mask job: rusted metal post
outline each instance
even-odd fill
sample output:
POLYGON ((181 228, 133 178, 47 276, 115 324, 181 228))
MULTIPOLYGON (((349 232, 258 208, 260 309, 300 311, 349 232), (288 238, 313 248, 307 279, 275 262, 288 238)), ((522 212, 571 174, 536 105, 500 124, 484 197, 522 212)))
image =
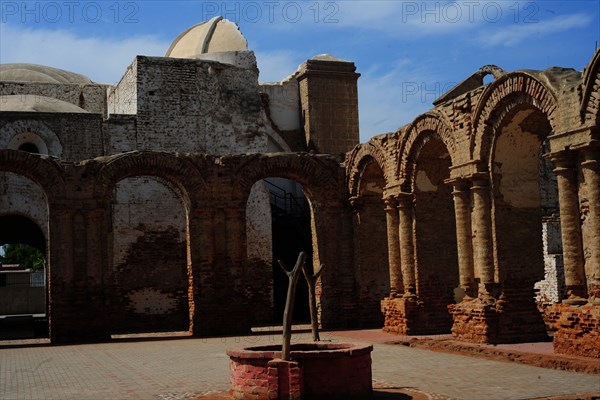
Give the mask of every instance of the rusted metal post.
POLYGON ((288 277, 288 288, 285 308, 283 318, 283 333, 282 356, 282 360, 291 361, 290 354, 292 323, 292 317, 297 283, 302 266, 305 264, 306 256, 306 252, 301 252, 294 267, 291 271, 288 271, 282 260, 278 260, 279 264, 288 277))

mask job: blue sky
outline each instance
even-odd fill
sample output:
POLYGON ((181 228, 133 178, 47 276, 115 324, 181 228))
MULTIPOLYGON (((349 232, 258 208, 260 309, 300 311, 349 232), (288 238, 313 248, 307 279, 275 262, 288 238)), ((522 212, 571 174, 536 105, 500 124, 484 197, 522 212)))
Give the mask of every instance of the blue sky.
POLYGON ((0 63, 24 62, 48 65, 81 73, 97 82, 116 83, 136 55, 162 56, 176 36, 189 27, 219 14, 237 23, 257 56, 261 81, 278 81, 290 74, 305 60, 317 54, 329 53, 343 59, 354 61, 361 76, 359 83, 360 128, 362 143, 377 134, 396 130, 432 107, 431 101, 484 65, 495 64, 508 71, 520 69, 543 69, 553 66, 569 67, 581 70, 587 64, 600 40, 600 4, 599 0, 523 1, 268 1, 54 1, 26 2, 1 0, 0 5, 0 63))

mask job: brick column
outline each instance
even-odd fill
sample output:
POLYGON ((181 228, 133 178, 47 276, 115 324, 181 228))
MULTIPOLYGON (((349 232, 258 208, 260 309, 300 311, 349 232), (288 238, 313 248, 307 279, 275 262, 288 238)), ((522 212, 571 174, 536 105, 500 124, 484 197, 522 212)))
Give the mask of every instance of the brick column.
POLYGON ((49 203, 49 241, 48 258, 49 262, 47 289, 49 294, 47 306, 50 338, 53 343, 84 342, 110 339, 109 320, 106 311, 106 296, 105 278, 101 267, 105 261, 102 257, 108 236, 103 229, 102 219, 106 217, 105 210, 97 209, 86 211, 79 209, 76 201, 56 205, 49 203))
POLYGON ((484 301, 492 301, 491 289, 495 282, 494 272, 493 249, 493 244, 491 220, 491 212, 489 180, 487 177, 479 176, 473 180, 471 190, 473 197, 472 224, 474 261, 480 280, 479 294, 484 301))
POLYGON ((416 294, 416 279, 414 247, 413 224, 413 219, 414 207, 412 194, 408 193, 401 193, 398 198, 399 224, 400 254, 402 275, 404 287, 404 297, 414 297, 416 294))
POLYGON ((590 302, 600 305, 600 150, 596 149, 589 149, 584 152, 585 156, 585 160, 581 164, 587 192, 589 212, 588 217, 589 234, 587 235, 588 245, 590 256, 586 264, 587 274, 590 280, 588 284, 590 298, 590 302))
POLYGON ((195 336, 207 335, 213 333, 210 322, 214 314, 209 308, 213 305, 208 303, 214 294, 211 285, 203 284, 213 281, 215 252, 215 247, 213 227, 213 216, 215 212, 215 208, 192 208, 189 212, 187 238, 189 250, 188 258, 189 288, 190 294, 188 294, 190 318, 190 333, 195 336))
POLYGON ((468 183, 463 181, 454 182, 454 190, 452 193, 454 199, 456 227, 458 263, 459 267, 460 283, 461 287, 465 290, 465 299, 468 300, 476 295, 476 287, 474 277, 473 252, 473 246, 471 226, 470 205, 470 192, 468 183))
MULTIPOLYGON (((246 210, 244 206, 238 206, 240 207, 224 208, 226 223, 227 240, 226 245, 226 252, 232 263, 237 263, 245 261, 247 251, 246 246, 246 210)), ((230 272, 234 273, 237 271, 232 271, 230 272)))
POLYGON ((563 301, 570 304, 583 304, 587 302, 583 298, 585 291, 585 284, 584 261, 580 220, 577 173, 575 166, 575 158, 573 154, 562 153, 551 158, 556 166, 554 172, 557 176, 562 240, 565 278, 565 282, 569 298, 563 301))
POLYGON ((387 237, 389 265, 390 281, 390 297, 394 298, 403 292, 402 273, 400 266, 400 254, 399 231, 399 217, 396 198, 389 196, 384 199, 386 206, 387 237))

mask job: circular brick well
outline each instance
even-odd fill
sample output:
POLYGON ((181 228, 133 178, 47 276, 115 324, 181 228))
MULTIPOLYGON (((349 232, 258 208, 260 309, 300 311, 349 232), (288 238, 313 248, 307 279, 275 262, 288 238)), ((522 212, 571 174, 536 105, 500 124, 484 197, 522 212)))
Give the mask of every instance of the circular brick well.
POLYGON ((281 361, 281 345, 257 346, 227 350, 227 355, 231 358, 230 367, 231 388, 234 399, 305 399, 310 400, 331 399, 359 399, 370 398, 372 391, 371 354, 373 347, 369 345, 346 343, 300 343, 291 345, 291 361, 281 361))

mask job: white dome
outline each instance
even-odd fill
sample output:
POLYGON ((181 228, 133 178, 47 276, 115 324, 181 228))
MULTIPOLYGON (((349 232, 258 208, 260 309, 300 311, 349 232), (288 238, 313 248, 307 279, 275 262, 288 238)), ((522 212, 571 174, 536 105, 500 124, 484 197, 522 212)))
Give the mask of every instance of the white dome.
POLYGON ((13 64, 0 64, 0 81, 31 82, 53 83, 58 84, 62 83, 77 84, 89 84, 93 82, 90 79, 83 75, 60 69, 42 65, 21 63, 15 63, 13 64))
POLYGON ((166 57, 181 58, 197 58, 202 54, 218 52, 243 51, 248 49, 246 40, 236 24, 219 16, 191 27, 178 36, 172 43, 165 55, 166 57))

